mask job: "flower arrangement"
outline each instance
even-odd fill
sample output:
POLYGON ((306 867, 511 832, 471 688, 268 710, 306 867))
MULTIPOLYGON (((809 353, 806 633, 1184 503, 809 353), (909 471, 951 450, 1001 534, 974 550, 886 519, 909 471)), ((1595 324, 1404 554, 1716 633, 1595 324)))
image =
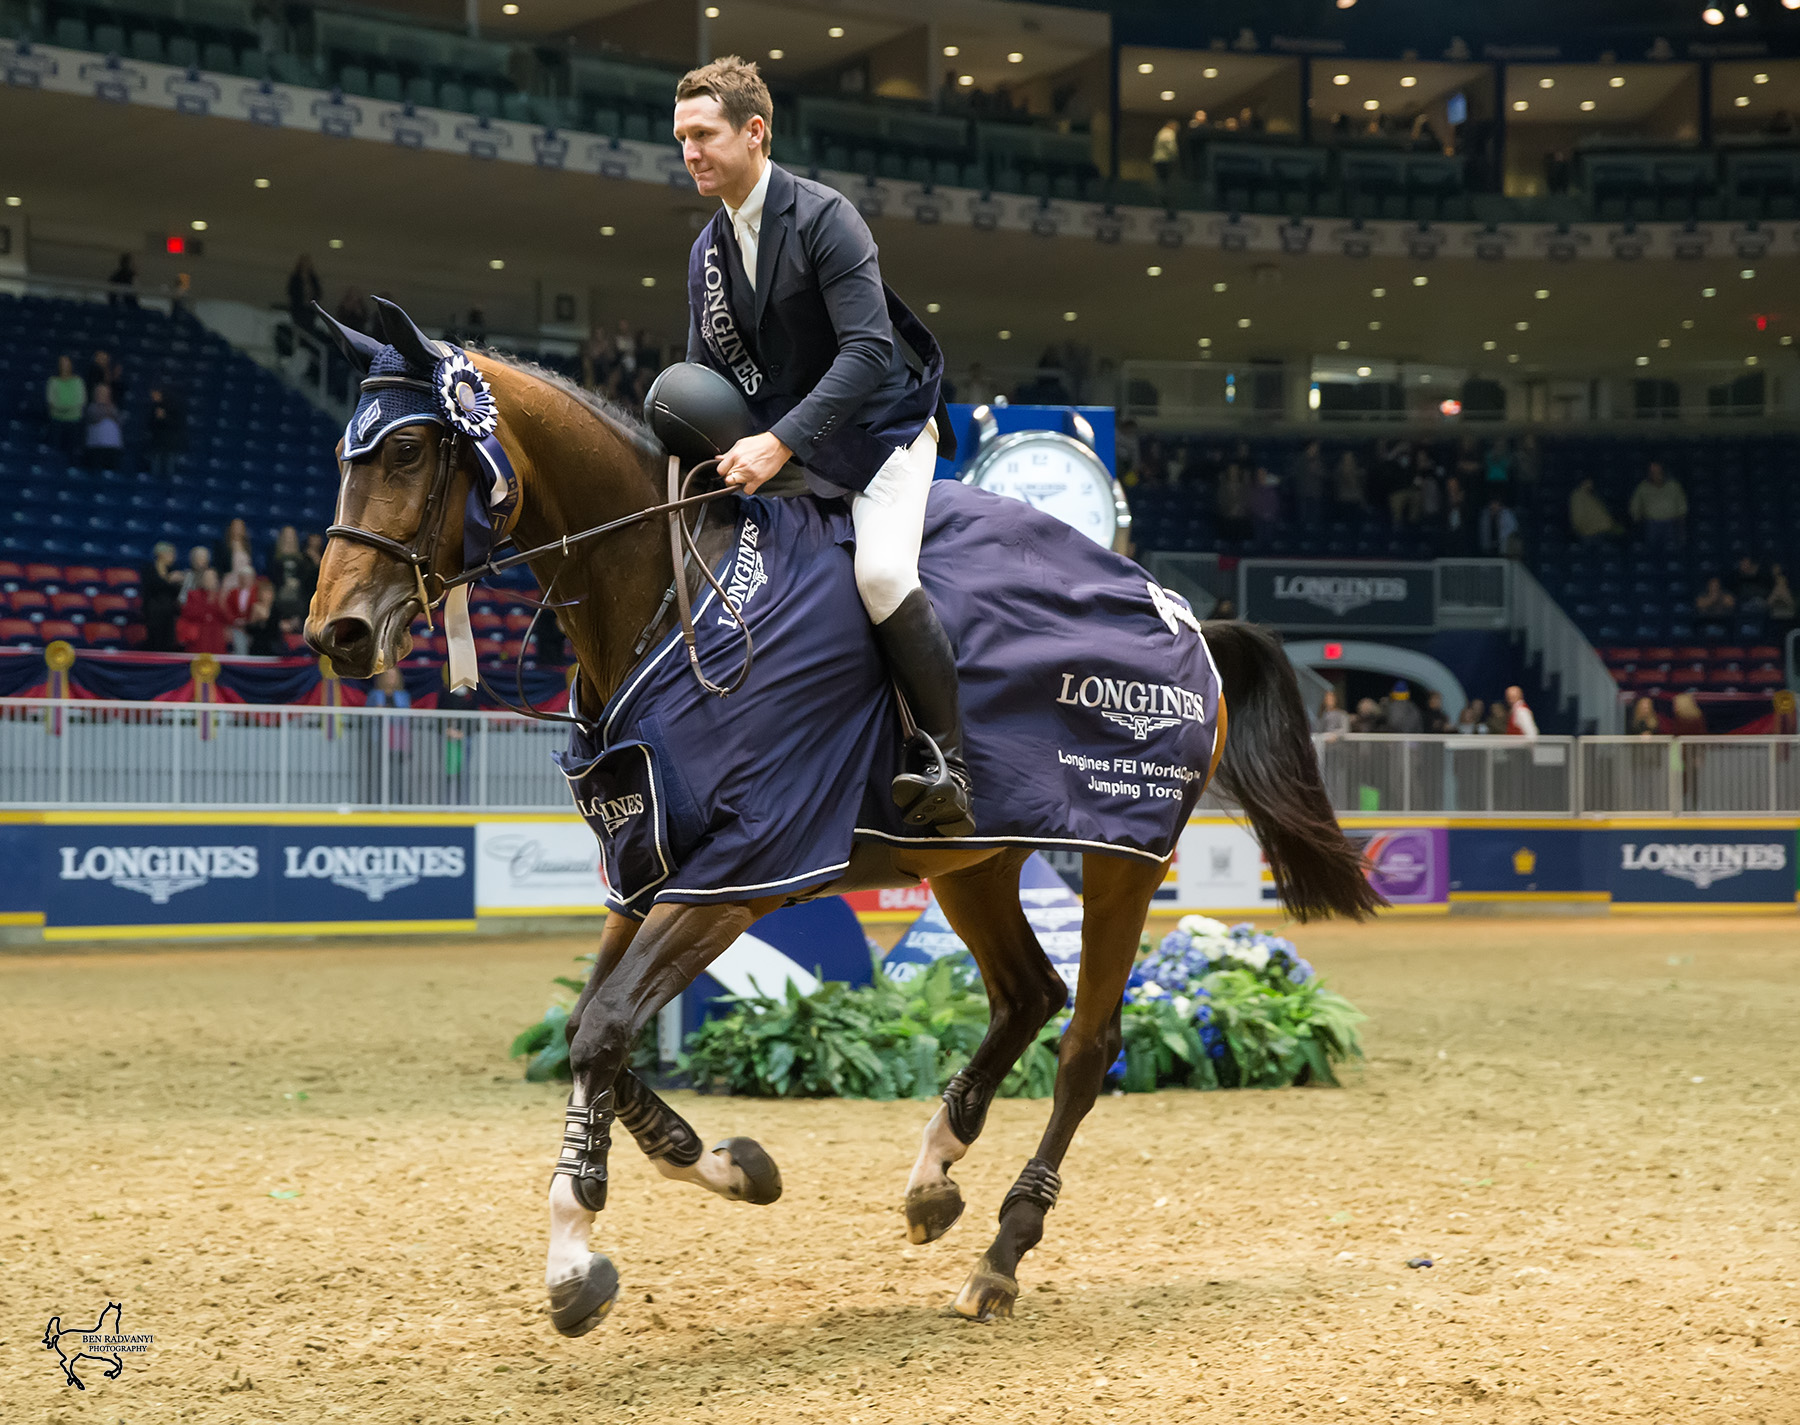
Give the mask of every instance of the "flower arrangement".
POLYGON ((1363 1017, 1345 998, 1324 987, 1315 970, 1286 937, 1258 931, 1248 923, 1229 926, 1205 916, 1190 915, 1153 947, 1147 939, 1125 993, 1123 1054, 1112 1070, 1129 1092, 1176 1082, 1199 1088, 1270 1087, 1311 1082, 1338 1083, 1333 1065, 1362 1055, 1356 1027, 1363 1017))
MULTIPOLYGON (((1158 943, 1144 939, 1123 999, 1123 1050, 1108 1075, 1113 1086, 1132 1093, 1171 1085, 1208 1089, 1338 1083, 1334 1066, 1362 1055, 1356 1028, 1363 1017, 1347 1000, 1328 988, 1287 938, 1191 915, 1158 943)), ((697 1088, 770 1097, 930 1098, 938 1093, 978 1045, 989 1015, 985 990, 968 955, 949 955, 902 983, 877 968, 872 984, 857 988, 827 982, 805 996, 790 986, 782 995, 737 997, 690 1038, 681 1064, 697 1088)), ((1042 1028, 1000 1088, 1001 1096, 1045 1097, 1054 1089, 1058 1042, 1069 1021, 1066 1010, 1042 1028)), ((514 1056, 530 1056, 527 1078, 567 1078, 566 1005, 558 1003, 513 1042, 514 1056)), ((654 1042, 649 1029, 634 1055, 634 1066, 647 1070, 654 1062, 654 1042)), ((581 981, 558 978, 563 991, 579 992, 581 981)))

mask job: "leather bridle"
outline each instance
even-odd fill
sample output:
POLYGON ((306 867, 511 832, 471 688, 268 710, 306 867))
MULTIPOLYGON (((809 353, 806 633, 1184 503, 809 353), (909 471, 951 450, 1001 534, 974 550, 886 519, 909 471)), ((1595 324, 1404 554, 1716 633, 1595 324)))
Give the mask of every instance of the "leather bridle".
MULTIPOLYGON (((739 492, 732 485, 694 495, 686 493, 700 472, 717 466, 717 458, 697 462, 682 480, 676 460, 670 458, 669 501, 495 560, 491 548, 506 532, 495 531, 484 561, 447 579, 431 567, 443 530, 459 449, 467 438, 447 423, 439 440, 437 460, 417 529, 407 542, 355 525, 335 522, 326 529, 326 540, 339 537, 368 546, 408 565, 415 577, 417 596, 429 631, 432 627, 431 609, 453 589, 507 571, 538 556, 559 551, 567 558, 573 546, 660 515, 668 516, 675 569, 672 584, 637 642, 636 652, 642 654, 672 604, 676 602, 690 667, 703 688, 721 698, 740 689, 749 677, 755 651, 747 623, 698 551, 698 537, 705 513, 690 530, 681 512, 739 492), (685 571, 690 561, 719 598, 722 610, 738 626, 746 644, 740 669, 727 684, 713 683, 701 669, 685 571)), ((476 669, 478 687, 518 716, 590 728, 588 721, 576 715, 541 712, 531 706, 523 686, 523 658, 516 675, 518 706, 496 693, 476 669)), ((362 392, 395 389, 435 394, 433 383, 410 376, 366 376, 359 385, 362 392)), ((547 610, 569 605, 550 602, 566 563, 552 576, 542 602, 533 600, 534 616, 521 641, 529 642, 539 617, 547 610)))

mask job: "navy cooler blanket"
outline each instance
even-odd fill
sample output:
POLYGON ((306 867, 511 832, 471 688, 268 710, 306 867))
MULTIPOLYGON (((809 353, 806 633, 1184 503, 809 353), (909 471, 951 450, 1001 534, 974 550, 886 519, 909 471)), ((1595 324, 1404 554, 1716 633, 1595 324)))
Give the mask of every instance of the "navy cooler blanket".
MULTIPOLYGON (((808 890, 839 877, 858 838, 934 846, 943 839, 905 826, 887 788, 903 756, 897 706, 854 582, 852 521, 841 501, 740 498, 735 546, 716 572, 755 638, 755 666, 746 686, 725 699, 706 693, 692 676, 677 633, 640 662, 603 711, 594 737, 575 729, 561 763, 578 807, 601 841, 611 906, 639 917, 655 902, 720 902, 808 890)), ((1053 845, 1162 859, 1170 854, 1215 761, 1219 719, 1219 677, 1186 603, 1148 580, 1142 568, 1025 504, 941 480, 931 490, 920 576, 956 647, 979 834, 967 843, 1053 845)), ((695 610, 703 666, 716 681, 731 676, 742 654, 741 634, 710 593, 695 610)))

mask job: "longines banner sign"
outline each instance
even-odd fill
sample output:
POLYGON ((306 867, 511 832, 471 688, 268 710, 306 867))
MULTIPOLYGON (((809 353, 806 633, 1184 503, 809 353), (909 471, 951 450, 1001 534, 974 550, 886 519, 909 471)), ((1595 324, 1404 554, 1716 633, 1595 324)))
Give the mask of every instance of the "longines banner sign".
POLYGON ((1281 627, 1338 631, 1427 631, 1436 624, 1435 569, 1431 563, 1396 563, 1245 560, 1239 566, 1241 613, 1246 620, 1281 627))

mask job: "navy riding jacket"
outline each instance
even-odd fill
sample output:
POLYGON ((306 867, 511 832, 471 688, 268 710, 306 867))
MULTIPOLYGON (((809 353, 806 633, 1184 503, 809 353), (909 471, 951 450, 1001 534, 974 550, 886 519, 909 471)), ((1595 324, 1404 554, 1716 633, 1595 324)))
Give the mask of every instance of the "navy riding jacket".
POLYGON ((758 424, 778 437, 807 470, 845 489, 863 490, 893 451, 910 445, 935 415, 941 457, 954 458, 956 446, 940 391, 944 358, 932 334, 881 279, 876 244, 862 216, 842 193, 773 165, 760 228, 755 290, 747 283, 729 213, 722 206, 692 246, 688 276, 691 317, 686 359, 715 369, 739 385, 758 424))

